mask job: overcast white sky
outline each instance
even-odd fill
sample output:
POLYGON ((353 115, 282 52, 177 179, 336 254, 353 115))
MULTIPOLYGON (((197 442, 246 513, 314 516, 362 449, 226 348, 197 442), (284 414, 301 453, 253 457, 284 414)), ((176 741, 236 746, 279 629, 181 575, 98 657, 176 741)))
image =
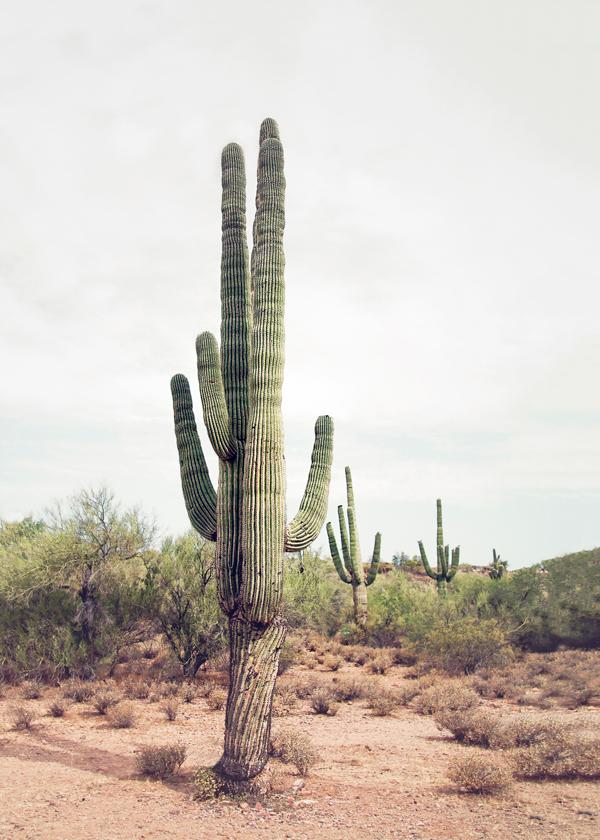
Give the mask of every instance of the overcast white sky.
POLYGON ((169 380, 174 371, 195 377, 194 335, 219 328, 220 147, 234 139, 246 148, 251 203, 259 123, 267 114, 278 119, 287 155, 287 354, 285 402, 289 514, 294 514, 305 482, 316 414, 333 414, 337 433, 329 515, 343 499, 343 466, 352 465, 364 555, 370 554, 374 530, 382 529, 384 556, 435 542, 435 497, 444 498, 448 541, 461 544, 465 562, 485 563, 494 545, 513 566, 600 544, 600 468, 599 316, 600 6, 595 0, 400 0, 247 2, 19 0, 0 9, 0 360, 0 517, 20 517, 83 487, 107 482, 124 502, 141 504, 171 532, 187 528, 172 426, 169 380))

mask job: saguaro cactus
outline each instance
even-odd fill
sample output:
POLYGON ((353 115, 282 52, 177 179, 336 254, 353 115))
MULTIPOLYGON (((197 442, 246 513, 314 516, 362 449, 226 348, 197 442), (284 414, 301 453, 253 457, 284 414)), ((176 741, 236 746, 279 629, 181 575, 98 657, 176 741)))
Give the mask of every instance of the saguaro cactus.
POLYGON ((490 567, 489 573, 489 577, 494 580, 501 578, 507 570, 508 562, 501 560, 500 554, 497 554, 495 548, 493 550, 493 561, 490 567))
POLYGON ((373 583, 377 575, 380 557, 381 535, 378 531, 375 537, 374 549, 370 566, 366 576, 363 568, 358 533, 356 527, 356 514, 351 472, 350 467, 346 466, 345 470, 347 494, 347 527, 343 505, 338 506, 338 513, 343 560, 341 559, 334 531, 331 522, 327 522, 327 531, 332 559, 341 581, 352 585, 354 616, 357 626, 363 629, 366 627, 368 613, 366 588, 373 583))
POLYGON ((333 423, 329 416, 318 417, 307 485, 296 517, 285 527, 285 481, 281 407, 284 361, 284 162, 277 124, 270 118, 261 125, 252 256, 249 265, 246 238, 245 168, 242 150, 236 143, 225 146, 222 157, 221 350, 212 334, 202 332, 196 343, 200 395, 209 439, 220 461, 217 491, 212 485, 197 432, 188 380, 178 373, 171 382, 183 493, 191 523, 205 538, 216 541, 215 559, 220 606, 229 619, 230 673, 223 755, 215 769, 228 779, 247 780, 258 774, 266 763, 270 729, 272 698, 285 628, 281 613, 284 551, 296 552, 307 548, 320 531, 326 515, 333 442, 333 423))
POLYGON ((439 594, 445 594, 446 590, 446 585, 451 582, 458 570, 460 553, 460 545, 452 549, 451 556, 449 545, 444 545, 442 514, 442 503, 440 498, 436 501, 437 509, 437 540, 436 544, 437 554, 437 570, 433 571, 427 557, 422 541, 418 543, 422 562, 425 570, 428 576, 436 581, 439 594))

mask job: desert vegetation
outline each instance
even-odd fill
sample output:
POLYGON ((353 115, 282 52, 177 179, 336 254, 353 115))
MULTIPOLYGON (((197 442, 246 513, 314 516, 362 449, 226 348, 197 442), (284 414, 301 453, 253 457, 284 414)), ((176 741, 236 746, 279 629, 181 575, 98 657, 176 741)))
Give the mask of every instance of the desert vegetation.
MULTIPOLYGON (((413 807, 405 796, 450 804, 464 820, 472 807, 464 797, 482 796, 477 826, 454 836, 475 837, 496 807, 494 796, 516 803, 503 837, 524 827, 519 807, 533 782, 589 784, 600 778, 600 549, 591 550, 511 571, 494 549, 490 566, 475 568, 460 562, 460 550, 444 543, 441 500, 437 500, 436 566, 431 565, 422 541, 417 558, 400 551, 389 564, 381 555, 381 533, 376 533, 372 556, 365 568, 360 552, 352 476, 346 467, 347 512, 339 506, 340 547, 328 522, 330 558, 310 549, 326 518, 333 446, 333 423, 328 416, 318 417, 306 489, 296 516, 287 521, 281 408, 284 353, 284 156, 275 121, 268 119, 261 126, 253 249, 249 260, 245 229, 245 164, 240 146, 229 144, 222 153, 221 349, 211 333, 202 333, 196 343, 201 405, 209 440, 219 460, 219 480, 214 487, 201 449, 188 380, 178 373, 171 381, 176 439, 184 500, 193 530, 158 540, 159 526, 139 509, 124 509, 107 487, 86 489, 40 518, 0 523, 0 708, 7 739, 0 744, 9 760, 55 761, 74 772, 113 775, 127 797, 130 783, 152 782, 153 803, 176 797, 178 820, 212 807, 218 821, 231 808, 263 810, 262 820, 313 805, 320 828, 330 801, 348 806, 344 830, 365 813, 375 820, 372 801, 392 802, 388 816, 413 807)), ((579 798, 592 803, 577 814, 595 821, 600 803, 597 789, 580 788, 579 798)), ((545 806, 561 811, 550 795, 545 806)))

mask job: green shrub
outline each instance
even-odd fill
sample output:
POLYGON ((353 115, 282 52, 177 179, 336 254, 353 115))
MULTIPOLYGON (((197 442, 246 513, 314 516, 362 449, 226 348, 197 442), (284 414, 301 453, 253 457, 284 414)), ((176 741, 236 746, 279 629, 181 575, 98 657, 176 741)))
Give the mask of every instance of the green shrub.
POLYGON ((151 745, 140 747, 136 757, 136 763, 139 772, 144 775, 159 779, 165 779, 175 774, 184 762, 187 750, 184 744, 179 744, 157 746, 151 745))

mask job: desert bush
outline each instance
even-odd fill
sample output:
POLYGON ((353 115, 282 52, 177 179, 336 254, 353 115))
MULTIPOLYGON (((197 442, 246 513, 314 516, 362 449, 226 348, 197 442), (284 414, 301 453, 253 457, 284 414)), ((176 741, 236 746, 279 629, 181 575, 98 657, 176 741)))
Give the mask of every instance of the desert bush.
POLYGON ((181 695, 183 702, 189 704, 193 702, 196 697, 197 693, 196 687, 192 684, 186 684, 181 691, 181 695))
POLYGON ((131 728, 135 725, 136 717, 133 706, 129 703, 120 703, 113 707, 112 707, 108 713, 108 719, 110 727, 117 729, 124 729, 131 728))
POLYGON ((385 674, 393 664, 393 655, 387 651, 381 651, 374 656, 367 664, 367 669, 374 674, 385 674))
POLYGON ((333 686, 332 690, 336 701, 341 702, 346 702, 363 698, 367 692, 367 688, 364 681, 353 677, 346 677, 338 680, 333 686))
POLYGON ((512 775, 508 766, 498 757, 489 753, 485 754, 469 751, 454 758, 451 762, 448 769, 448 778, 462 790, 473 793, 488 793, 492 794, 502 792, 510 786, 512 779, 512 775))
POLYGON ((270 753, 285 763, 294 764, 300 776, 307 776, 318 759, 318 755, 309 737, 295 730, 282 730, 274 735, 271 742, 270 753))
POLYGON ((174 775, 179 769, 185 760, 187 749, 184 744, 178 743, 170 745, 151 745, 140 747, 136 757, 137 770, 142 774, 153 778, 164 779, 174 775))
POLYGON ((398 697, 394 692, 388 691, 382 689, 373 691, 370 696, 368 702, 368 706, 374 715, 382 717, 391 714, 398 705, 398 697))
POLYGON ((448 711, 438 711, 435 715, 435 720, 438 728, 450 731, 456 740, 467 744, 490 747, 500 724, 500 720, 498 714, 488 710, 475 709, 448 711))
POLYGON ((298 699, 305 699, 309 698, 313 691, 321 685, 320 681, 314 677, 298 677, 298 678, 288 683, 293 688, 298 699))
POLYGON ((196 691, 199 697, 203 698, 207 698, 212 692, 216 688, 216 683, 212 680, 204 678, 196 685, 196 691))
POLYGON ((330 671, 338 671, 341 666, 343 665, 344 661, 342 657, 338 655, 334 655, 330 653, 326 655, 323 659, 322 663, 325 668, 330 671))
POLYGON ((211 768, 199 768, 193 777, 192 782, 194 789, 193 798, 200 801, 208 801, 219 797, 223 792, 223 782, 211 768))
POLYGON ((48 714, 52 717, 59 718, 64 716, 65 712, 65 705, 59 701, 55 701, 48 707, 48 714))
POLYGON ((224 709, 227 701, 227 692, 222 689, 214 689, 208 696, 206 700, 208 707, 213 711, 220 711, 224 709))
POLYGON ((33 710, 28 707, 22 706, 13 706, 9 711, 9 713, 12 723, 14 729, 22 731, 31 729, 35 718, 35 714, 33 710))
POLYGON ((76 703, 83 703, 89 701, 93 696, 95 691, 94 687, 91 683, 78 680, 72 680, 64 687, 63 692, 64 697, 72 700, 76 703))
POLYGON ((574 778, 593 779, 600 778, 600 737, 559 728, 553 734, 547 735, 532 746, 516 750, 513 756, 513 761, 516 775, 522 778, 532 779, 543 778, 574 778))
POLYGON ((405 705, 409 703, 421 693, 421 688, 419 684, 415 682, 410 682, 402 685, 397 691, 397 695, 399 704, 405 705))
POLYGON ((276 716, 284 716, 290 714, 294 709, 297 703, 297 697, 293 686, 287 685, 279 686, 276 689, 273 702, 273 714, 276 716))
POLYGON ((165 716, 166 720, 171 722, 175 721, 178 715, 179 709, 179 703, 173 698, 169 698, 162 703, 160 708, 163 712, 165 716))
POLYGON ((501 719, 490 740, 490 747, 505 749, 517 747, 530 747, 547 740, 553 741, 557 738, 562 738, 568 727, 560 721, 549 718, 536 718, 522 714, 501 719))
POLYGON ((106 715, 109 710, 119 702, 119 698, 110 691, 98 691, 93 698, 92 704, 99 715, 106 715))
POLYGON ((23 684, 21 691, 21 696, 25 699, 31 700, 40 698, 42 692, 42 688, 39 682, 35 681, 31 681, 23 684))
POLYGON ((470 674, 481 668, 503 667, 510 661, 513 655, 512 649, 505 632, 499 622, 494 619, 481 619, 474 616, 438 615, 426 634, 415 642, 415 651, 422 656, 433 666, 450 674, 470 674))
POLYGON ((441 680, 427 687, 416 696, 414 703, 415 709, 421 714, 430 715, 442 711, 454 711, 472 708, 479 704, 479 698, 476 692, 462 681, 458 680, 441 680))
POLYGON ((323 687, 314 690, 310 696, 310 704, 315 714, 322 714, 331 716, 335 716, 338 711, 338 705, 335 701, 333 693, 330 689, 323 687))

